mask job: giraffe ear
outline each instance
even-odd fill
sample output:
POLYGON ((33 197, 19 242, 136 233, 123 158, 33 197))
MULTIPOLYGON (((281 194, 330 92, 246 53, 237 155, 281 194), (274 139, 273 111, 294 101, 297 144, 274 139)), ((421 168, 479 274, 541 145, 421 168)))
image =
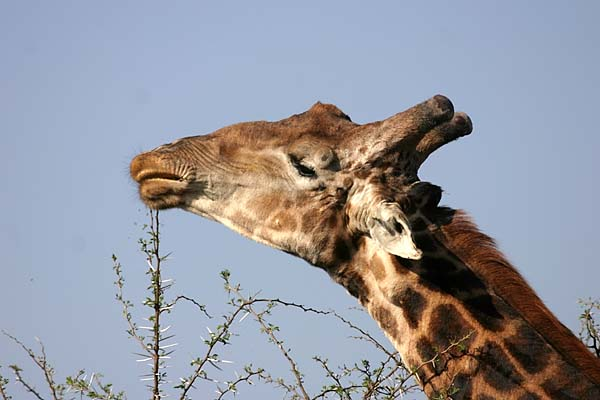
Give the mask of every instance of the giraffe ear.
POLYGON ((422 255, 422 251, 416 246, 412 238, 412 232, 409 225, 408 220, 398 204, 393 202, 382 202, 377 205, 373 213, 367 220, 367 225, 371 238, 377 242, 380 247, 390 253, 404 258, 416 260, 420 259, 422 255))

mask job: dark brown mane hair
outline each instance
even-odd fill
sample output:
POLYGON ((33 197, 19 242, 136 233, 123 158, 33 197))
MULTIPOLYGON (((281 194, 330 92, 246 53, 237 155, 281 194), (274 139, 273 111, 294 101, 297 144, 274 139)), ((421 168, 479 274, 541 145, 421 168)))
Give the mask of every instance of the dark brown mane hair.
POLYGON ((471 270, 487 284, 489 288, 512 307, 568 362, 582 371, 595 384, 600 385, 600 362, 573 333, 554 316, 520 274, 510 263, 498 249, 493 239, 481 232, 464 211, 445 208, 438 208, 438 221, 444 220, 440 226, 442 235, 437 235, 447 248, 463 261, 471 270))

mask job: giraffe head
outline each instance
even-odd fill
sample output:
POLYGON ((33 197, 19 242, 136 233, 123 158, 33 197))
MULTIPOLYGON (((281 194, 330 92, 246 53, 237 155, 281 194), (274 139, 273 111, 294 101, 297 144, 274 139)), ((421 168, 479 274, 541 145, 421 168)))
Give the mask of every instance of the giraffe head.
POLYGON ((464 113, 454 113, 451 101, 439 95, 387 119, 363 125, 357 124, 335 106, 317 103, 306 112, 275 122, 253 122, 236 124, 207 135, 183 138, 139 155, 131 162, 131 176, 139 185, 140 196, 149 207, 157 209, 181 208, 222 223, 236 231, 255 240, 299 256, 318 266, 329 268, 351 258, 354 242, 367 236, 388 252, 409 259, 419 259, 421 254, 412 237, 409 215, 416 208, 438 203, 441 193, 439 187, 418 181, 418 168, 430 153, 444 144, 471 132, 471 122, 464 113))

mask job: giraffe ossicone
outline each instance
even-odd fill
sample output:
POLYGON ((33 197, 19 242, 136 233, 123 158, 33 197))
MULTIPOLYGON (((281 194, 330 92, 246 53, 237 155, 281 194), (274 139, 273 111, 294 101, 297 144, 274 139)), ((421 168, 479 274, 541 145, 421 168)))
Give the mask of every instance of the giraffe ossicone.
POLYGON ((451 398, 548 399, 555 398, 600 399, 600 363, 571 332, 558 321, 495 246, 462 212, 438 206, 443 192, 438 186, 418 180, 419 166, 439 147, 472 132, 472 123, 465 113, 455 113, 451 101, 439 95, 382 121, 358 125, 334 105, 317 103, 307 111, 276 122, 259 121, 232 125, 203 136, 187 137, 136 156, 131 163, 131 176, 139 185, 140 198, 152 209, 181 208, 222 223, 245 236, 300 257, 321 268, 359 300, 388 336, 409 368, 421 366, 417 377, 430 397, 451 393, 451 398), (461 346, 436 358, 436 351, 447 347, 461 337, 465 339, 461 346))

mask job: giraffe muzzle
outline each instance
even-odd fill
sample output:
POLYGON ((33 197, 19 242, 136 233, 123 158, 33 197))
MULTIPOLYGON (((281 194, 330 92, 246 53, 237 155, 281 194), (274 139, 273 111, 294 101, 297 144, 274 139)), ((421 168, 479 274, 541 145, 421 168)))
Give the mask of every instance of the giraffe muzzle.
POLYGON ((181 205, 183 201, 183 196, 188 189, 190 182, 189 176, 179 172, 173 163, 152 152, 140 154, 132 160, 130 167, 130 172, 132 179, 138 183, 140 197, 147 206, 154 209, 163 209, 177 207, 181 205))

